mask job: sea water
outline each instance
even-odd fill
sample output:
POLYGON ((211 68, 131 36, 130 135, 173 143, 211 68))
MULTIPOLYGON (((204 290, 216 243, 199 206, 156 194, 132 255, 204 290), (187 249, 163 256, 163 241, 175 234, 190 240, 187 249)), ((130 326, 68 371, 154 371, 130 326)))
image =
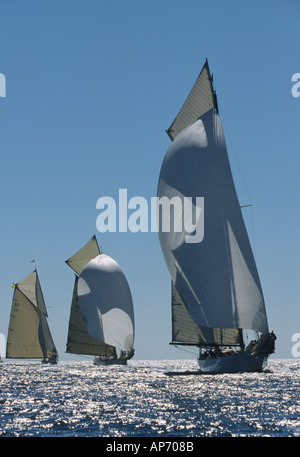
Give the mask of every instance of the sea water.
POLYGON ((130 360, 127 366, 94 366, 92 360, 80 361, 61 361, 56 365, 46 365, 39 362, 4 361, 0 369, 0 437, 7 437, 191 437, 300 437, 300 360, 269 360, 267 368, 261 373, 206 375, 185 374, 173 376, 167 375, 167 371, 178 372, 197 370, 197 363, 191 360, 167 361, 130 360))

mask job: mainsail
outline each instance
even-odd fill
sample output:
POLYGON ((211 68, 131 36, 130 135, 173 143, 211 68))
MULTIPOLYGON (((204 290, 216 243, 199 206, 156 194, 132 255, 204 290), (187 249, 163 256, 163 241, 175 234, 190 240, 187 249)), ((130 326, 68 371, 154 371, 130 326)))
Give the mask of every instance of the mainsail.
POLYGON ((37 358, 52 359, 57 356, 57 352, 49 328, 47 319, 48 315, 38 275, 36 269, 29 275, 14 286, 14 290, 7 340, 6 358, 37 358))
MULTIPOLYGON (((173 332, 183 335, 183 329, 176 327, 178 308, 184 313, 186 319, 190 318, 196 331, 196 343, 228 339, 233 342, 237 337, 237 329, 250 329, 264 333, 269 332, 262 290, 255 262, 242 215, 232 176, 223 132, 218 112, 216 97, 213 86, 207 60, 193 88, 175 120, 167 131, 172 141, 162 164, 158 186, 158 202, 165 196, 171 201, 175 197, 180 199, 184 209, 184 198, 192 199, 195 212, 196 197, 202 197, 204 201, 204 236, 202 242, 191 243, 191 234, 183 229, 180 233, 174 228, 164 232, 159 224, 159 237, 162 251, 174 286, 182 305, 173 307, 173 332), (209 329, 210 335, 203 329, 209 329), (224 329, 235 329, 230 332, 224 329)), ((182 339, 192 339, 191 334, 186 334, 182 339)), ((184 221, 183 209, 181 216, 184 221)))
POLYGON ((133 308, 130 290, 124 274, 118 264, 108 256, 101 254, 95 235, 86 245, 66 262, 76 273, 70 317, 67 347, 67 352, 82 354, 90 354, 99 356, 116 357, 116 348, 133 354, 134 324, 133 308))
POLYGON ((241 344, 241 337, 239 329, 234 329, 202 327, 197 324, 191 317, 172 280, 172 344, 176 345, 205 346, 212 346, 216 345, 221 346, 233 346, 241 344))

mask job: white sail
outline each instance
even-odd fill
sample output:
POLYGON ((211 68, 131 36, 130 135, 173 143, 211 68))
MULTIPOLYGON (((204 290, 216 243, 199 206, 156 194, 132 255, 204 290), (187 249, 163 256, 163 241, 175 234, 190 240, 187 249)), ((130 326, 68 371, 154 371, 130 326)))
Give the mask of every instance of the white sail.
POLYGON ((81 272, 78 283, 78 300, 81 313, 89 334, 97 340, 116 347, 122 350, 129 351, 133 350, 134 334, 134 315, 132 298, 129 286, 125 276, 122 270, 115 260, 104 254, 101 254, 90 261, 81 272))
POLYGON ((170 275, 192 318, 200 326, 218 328, 238 328, 251 329, 265 333, 268 332, 268 327, 262 290, 251 248, 236 193, 231 173, 224 136, 218 113, 214 106, 180 132, 174 139, 167 152, 162 165, 158 187, 158 198, 167 197, 171 199, 176 196, 182 200, 183 208, 183 197, 203 197, 205 206, 204 219, 204 239, 196 244, 188 242, 187 233, 173 230, 164 233, 159 226, 159 240, 170 275))
POLYGON ((79 278, 75 274, 75 279, 71 309, 70 314, 69 325, 66 349, 66 352, 76 354, 94 355, 98 356, 117 357, 115 347, 103 343, 98 340, 93 338, 88 332, 80 311, 78 300, 77 286, 79 278))

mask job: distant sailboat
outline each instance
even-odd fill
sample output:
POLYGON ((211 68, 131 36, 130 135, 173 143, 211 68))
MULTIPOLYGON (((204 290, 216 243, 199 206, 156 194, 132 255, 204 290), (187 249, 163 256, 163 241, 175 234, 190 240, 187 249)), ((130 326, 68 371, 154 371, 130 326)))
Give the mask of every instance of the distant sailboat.
POLYGON ((78 354, 95 355, 94 364, 99 365, 126 365, 128 360, 132 358, 134 354, 133 344, 134 340, 134 314, 131 293, 125 275, 117 263, 110 257, 101 253, 95 235, 89 242, 66 262, 75 271, 75 281, 70 316, 66 352, 78 354), (120 353, 116 354, 118 349, 120 353))
POLYGON ((6 358, 29 359, 37 359, 42 358, 42 363, 47 363, 56 364, 58 360, 58 354, 52 338, 47 319, 48 315, 38 275, 36 268, 31 274, 13 286, 14 290, 8 331, 6 351, 6 358))
POLYGON ((218 112, 217 98, 212 84, 212 79, 207 60, 188 97, 167 132, 172 142, 165 156, 161 169, 158 187, 158 198, 168 197, 169 201, 176 196, 182 203, 182 217, 183 221, 184 197, 193 198, 193 212, 199 220, 203 215, 198 213, 195 205, 196 197, 204 197, 204 237, 198 243, 191 239, 191 234, 183 230, 177 232, 177 226, 166 232, 159 226, 159 237, 162 250, 172 281, 172 344, 194 346, 199 348, 198 360, 200 372, 219 373, 228 372, 261 371, 268 357, 274 351, 276 335, 269 331, 263 294, 255 262, 232 178, 224 136, 218 112), (254 331, 254 339, 246 346, 244 333, 254 331))

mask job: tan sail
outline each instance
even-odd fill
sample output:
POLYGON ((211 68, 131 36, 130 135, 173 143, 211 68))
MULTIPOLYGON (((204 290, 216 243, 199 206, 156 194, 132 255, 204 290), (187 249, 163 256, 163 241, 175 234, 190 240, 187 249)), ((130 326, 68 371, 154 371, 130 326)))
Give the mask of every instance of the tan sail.
POLYGON ((36 269, 28 276, 14 286, 14 291, 8 332, 6 358, 38 358, 51 359, 58 355, 50 331, 47 320, 48 317, 40 283, 36 269))
POLYGON ((96 237, 95 238, 95 234, 86 245, 75 254, 65 262, 74 270, 76 274, 80 274, 82 270, 89 261, 99 255, 100 251, 96 237))
POLYGON ((218 112, 217 100, 215 92, 212 85, 212 76, 211 76, 207 60, 204 65, 193 87, 175 119, 167 131, 170 138, 173 141, 178 134, 186 127, 195 121, 212 108, 215 108, 218 112))

